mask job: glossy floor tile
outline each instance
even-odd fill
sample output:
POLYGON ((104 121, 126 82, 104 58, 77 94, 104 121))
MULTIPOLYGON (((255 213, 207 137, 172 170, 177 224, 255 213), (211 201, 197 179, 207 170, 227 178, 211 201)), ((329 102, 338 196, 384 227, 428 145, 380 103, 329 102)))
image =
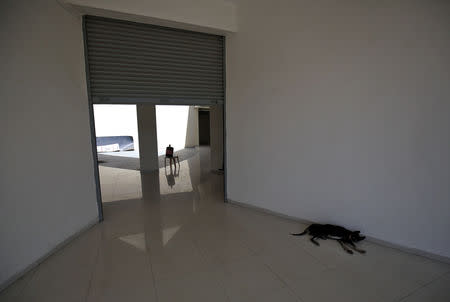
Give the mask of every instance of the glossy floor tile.
POLYGON ((141 177, 141 173, 136 170, 126 169, 113 167, 99 166, 99 172, 101 183, 101 188, 102 200, 104 203, 114 201, 142 198, 141 177))
POLYGON ((0 301, 278 301, 301 301, 305 302, 324 301, 402 301, 406 302, 433 301, 439 302, 450 301, 450 265, 367 242, 360 243, 368 254, 347 255, 334 241, 321 241, 321 247, 314 246, 307 238, 290 236, 289 233, 301 230, 305 226, 296 222, 246 208, 223 202, 223 176, 209 172, 209 149, 201 147, 182 160, 177 171, 163 168, 154 173, 141 174, 139 171, 110 166, 100 168, 104 206, 105 221, 91 228, 0 294, 0 301))

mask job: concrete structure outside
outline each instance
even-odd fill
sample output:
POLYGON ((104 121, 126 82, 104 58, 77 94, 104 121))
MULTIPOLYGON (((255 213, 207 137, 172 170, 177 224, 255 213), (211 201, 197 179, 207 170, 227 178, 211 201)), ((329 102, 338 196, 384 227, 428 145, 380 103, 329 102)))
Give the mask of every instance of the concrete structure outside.
POLYGON ((145 104, 146 105, 140 104, 137 107, 137 112, 138 128, 140 144, 139 154, 140 158, 140 169, 144 172, 153 171, 158 169, 158 151, 156 120, 156 112, 155 105, 145 104))

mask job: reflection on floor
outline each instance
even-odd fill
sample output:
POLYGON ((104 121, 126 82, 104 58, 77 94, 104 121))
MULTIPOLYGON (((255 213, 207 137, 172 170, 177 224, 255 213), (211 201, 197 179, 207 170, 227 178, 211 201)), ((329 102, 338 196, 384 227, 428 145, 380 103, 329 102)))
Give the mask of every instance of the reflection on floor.
MULTIPOLYGON (((302 230, 305 226, 292 221, 237 206, 223 203, 223 176, 209 172, 208 149, 200 149, 200 153, 186 161, 181 167, 179 175, 174 177, 175 185, 170 186, 165 171, 137 176, 133 174, 122 174, 129 182, 126 186, 130 195, 136 193, 139 197, 126 200, 112 201, 104 204, 105 221, 90 229, 0 294, 0 301, 248 301, 391 301, 414 302, 421 301, 450 302, 450 265, 445 264, 367 242, 361 246, 369 252, 365 255, 348 255, 333 241, 321 241, 321 247, 313 246, 307 238, 291 237, 288 233, 302 230), (140 188, 139 195, 133 190, 140 188)), ((118 189, 116 197, 121 195, 118 189)))
POLYGON ((103 202, 108 202, 121 200, 141 198, 142 197, 141 180, 141 175, 140 171, 125 169, 111 167, 101 166, 99 164, 99 171, 101 187, 102 199, 103 202))
MULTIPOLYGON (((169 194, 189 192, 193 192, 193 187, 191 181, 190 168, 190 164, 186 161, 181 161, 179 165, 175 165, 163 168, 160 168, 159 172, 160 180, 160 194, 163 195, 169 194)), ((193 163, 197 159, 194 158, 188 162, 193 163)))
MULTIPOLYGON (((102 202, 107 202, 131 199, 142 198, 142 181, 140 171, 130 168, 130 161, 125 155, 104 155, 100 158, 116 157, 120 160, 108 160, 108 167, 100 163, 99 169, 102 197, 102 202), (125 162, 119 159, 126 158, 125 162)), ((200 182, 200 168, 201 158, 203 158, 203 164, 206 164, 205 159, 209 157, 209 147, 198 147, 196 148, 184 149, 180 156, 180 164, 175 166, 163 166, 159 170, 159 179, 160 195, 188 192, 193 192, 194 189, 191 182, 191 178, 195 177, 197 182, 200 182), (190 167, 193 167, 192 173, 190 167)), ((204 167, 206 170, 210 167, 204 167)), ((126 152, 116 153, 121 154, 126 152)))

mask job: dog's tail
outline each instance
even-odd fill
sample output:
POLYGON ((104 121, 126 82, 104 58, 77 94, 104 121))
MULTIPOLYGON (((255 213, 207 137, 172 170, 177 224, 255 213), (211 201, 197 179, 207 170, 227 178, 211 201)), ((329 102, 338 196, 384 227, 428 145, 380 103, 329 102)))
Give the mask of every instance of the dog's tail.
POLYGON ((302 233, 298 233, 290 234, 293 236, 301 236, 305 235, 308 231, 309 227, 307 227, 302 233))

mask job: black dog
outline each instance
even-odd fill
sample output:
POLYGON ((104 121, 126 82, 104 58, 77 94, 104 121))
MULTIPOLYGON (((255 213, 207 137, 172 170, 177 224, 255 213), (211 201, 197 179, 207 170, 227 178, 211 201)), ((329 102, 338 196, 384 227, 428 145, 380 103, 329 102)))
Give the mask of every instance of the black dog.
POLYGON ((353 251, 345 245, 349 245, 351 248, 360 253, 365 253, 365 251, 357 248, 354 243, 361 241, 366 238, 365 236, 361 236, 359 231, 351 231, 339 226, 332 225, 328 224, 324 225, 318 224, 313 224, 308 227, 301 233, 291 235, 296 236, 300 236, 308 234, 312 236, 310 240, 316 245, 320 244, 314 239, 318 238, 326 240, 326 239, 330 239, 338 241, 339 243, 346 252, 353 255, 353 251))

